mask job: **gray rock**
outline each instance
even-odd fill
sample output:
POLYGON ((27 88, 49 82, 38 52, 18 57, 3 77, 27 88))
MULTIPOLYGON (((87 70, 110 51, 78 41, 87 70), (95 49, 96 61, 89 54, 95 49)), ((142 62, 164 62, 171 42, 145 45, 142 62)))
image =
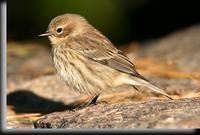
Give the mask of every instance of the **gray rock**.
POLYGON ((195 128, 200 127, 200 122, 199 124, 200 116, 200 98, 190 98, 192 99, 168 100, 153 100, 146 102, 130 102, 114 104, 99 104, 80 109, 76 109, 71 111, 55 112, 44 116, 40 119, 34 122, 34 127, 37 128, 167 128, 195 128))

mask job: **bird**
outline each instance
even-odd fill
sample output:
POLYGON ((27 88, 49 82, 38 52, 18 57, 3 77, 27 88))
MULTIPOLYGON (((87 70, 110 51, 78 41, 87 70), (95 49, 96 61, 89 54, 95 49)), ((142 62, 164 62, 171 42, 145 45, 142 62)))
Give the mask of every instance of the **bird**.
POLYGON ((52 19, 49 24, 47 30, 44 34, 40 34, 39 36, 47 36, 49 39, 52 46, 53 62, 56 70, 61 79, 73 90, 82 94, 90 95, 92 97, 88 100, 87 105, 94 104, 97 100, 100 94, 104 92, 111 91, 113 87, 116 87, 124 84, 132 86, 134 89, 138 90, 137 86, 146 87, 153 91, 161 94, 165 96, 170 99, 174 99, 167 94, 167 93, 156 86, 139 73, 136 70, 135 66, 123 52, 115 47, 111 41, 98 30, 93 26, 82 16, 77 14, 69 13, 65 13, 57 16, 52 19))

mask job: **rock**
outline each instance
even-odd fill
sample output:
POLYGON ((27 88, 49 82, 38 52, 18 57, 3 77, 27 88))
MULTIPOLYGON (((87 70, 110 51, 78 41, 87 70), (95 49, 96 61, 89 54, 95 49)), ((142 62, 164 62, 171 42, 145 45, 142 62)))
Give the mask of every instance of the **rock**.
POLYGON ((145 44, 147 44, 139 50, 140 57, 155 57, 160 59, 164 61, 168 61, 174 64, 181 70, 189 72, 194 71, 199 72, 200 70, 199 65, 200 61, 200 57, 199 53, 200 49, 200 24, 197 24, 190 27, 185 28, 167 35, 167 36, 164 37, 153 41, 144 43, 145 44))
POLYGON ((36 77, 38 77, 44 75, 51 74, 55 72, 53 65, 53 63, 51 57, 51 52, 50 48, 45 47, 43 44, 34 43, 30 42, 8 42, 7 61, 7 68, 8 80, 16 83, 22 83, 28 80, 30 80, 36 77))
POLYGON ((61 112, 56 112, 46 115, 39 119, 34 122, 34 127, 37 128, 195 128, 200 127, 200 122, 199 124, 200 116, 200 97, 196 98, 192 98, 175 100, 153 100, 145 102, 129 102, 113 104, 99 104, 73 110, 68 110, 61 112))

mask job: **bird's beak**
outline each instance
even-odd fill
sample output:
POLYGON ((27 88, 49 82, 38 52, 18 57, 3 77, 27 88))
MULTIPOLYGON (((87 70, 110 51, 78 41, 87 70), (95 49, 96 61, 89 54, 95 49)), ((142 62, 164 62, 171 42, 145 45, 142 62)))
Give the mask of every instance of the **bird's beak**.
POLYGON ((46 32, 46 33, 38 35, 39 36, 48 36, 53 35, 49 32, 46 32))

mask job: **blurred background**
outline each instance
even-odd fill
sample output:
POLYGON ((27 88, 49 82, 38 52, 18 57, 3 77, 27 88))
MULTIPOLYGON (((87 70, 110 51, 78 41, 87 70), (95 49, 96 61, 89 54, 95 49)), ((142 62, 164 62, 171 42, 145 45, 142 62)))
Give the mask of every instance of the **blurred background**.
POLYGON ((199 5, 197 0, 175 0, 171 1, 149 0, 58 0, 54 1, 44 0, 33 0, 29 1, 25 0, 15 1, 7 0, 8 37, 8 41, 13 40, 36 40, 40 42, 46 42, 48 39, 37 37, 38 34, 45 32, 50 21, 54 17, 61 14, 66 13, 74 13, 79 14, 85 17, 89 22, 103 33, 114 43, 118 45, 128 43, 134 40, 141 41, 148 39, 160 37, 175 30, 200 22, 200 10, 199 5))

